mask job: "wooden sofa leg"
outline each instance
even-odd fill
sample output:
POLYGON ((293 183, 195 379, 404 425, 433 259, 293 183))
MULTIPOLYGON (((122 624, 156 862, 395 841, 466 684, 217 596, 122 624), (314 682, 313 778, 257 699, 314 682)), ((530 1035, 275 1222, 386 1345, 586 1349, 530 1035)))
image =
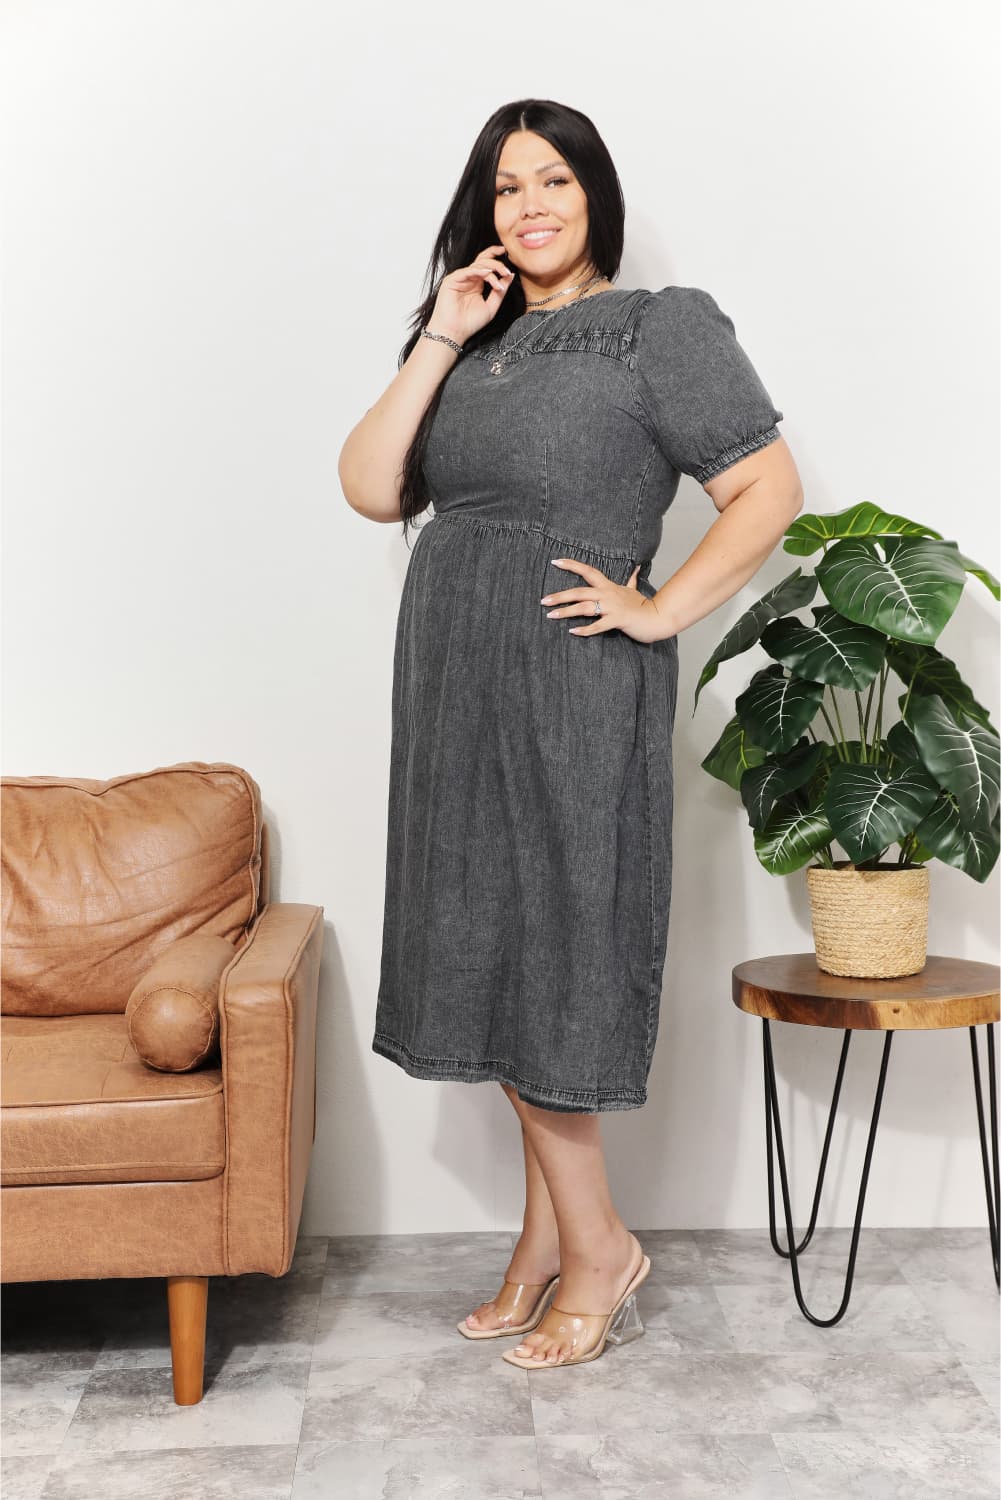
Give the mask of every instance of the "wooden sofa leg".
POLYGON ((174 1403, 181 1405, 197 1404, 203 1397, 204 1361, 207 1307, 208 1276, 171 1276, 166 1278, 172 1365, 174 1403))

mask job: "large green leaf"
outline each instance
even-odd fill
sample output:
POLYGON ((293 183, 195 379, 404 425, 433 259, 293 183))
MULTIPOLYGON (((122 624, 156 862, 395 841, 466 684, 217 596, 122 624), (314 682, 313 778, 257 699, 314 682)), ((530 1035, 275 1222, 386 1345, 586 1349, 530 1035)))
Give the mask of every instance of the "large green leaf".
POLYGON ((912 831, 929 810, 939 794, 937 782, 921 767, 906 765, 891 772, 881 765, 839 764, 832 766, 824 800, 824 809, 832 829, 852 861, 860 863, 880 853, 901 836, 912 831))
POLYGON ((941 534, 929 527, 883 509, 870 502, 859 502, 838 512, 823 515, 813 514, 799 514, 785 532, 784 550, 794 555, 811 555, 829 541, 844 537, 879 537, 887 535, 927 536, 940 539, 941 534))
POLYGON ((790 750, 812 721, 823 698, 824 684, 786 675, 781 665, 776 663, 755 673, 749 685, 735 700, 736 716, 753 743, 770 753, 790 750))
POLYGON ((912 694, 902 701, 902 712, 915 737, 923 764, 938 783, 954 795, 964 828, 984 830, 989 826, 998 808, 1001 791, 1001 758, 997 733, 972 720, 959 723, 939 696, 912 694))
POLYGON ((817 565, 816 573, 830 602, 846 617, 898 639, 928 643, 935 641, 956 608, 965 582, 965 571, 954 546, 937 539, 886 537, 881 542, 886 558, 879 557, 875 542, 851 539, 837 542, 817 565))
POLYGON ((945 544, 957 547, 957 557, 967 571, 982 581, 992 594, 995 599, 1001 599, 1001 585, 996 577, 981 565, 958 551, 958 544, 951 541, 945 544))
POLYGON ((947 794, 942 794, 916 829, 915 833, 928 853, 959 869, 981 883, 985 881, 997 862, 1001 840, 1001 811, 997 812, 986 828, 964 828, 956 804, 947 794))
POLYGON ((748 768, 759 765, 765 759, 765 752, 750 741, 739 721, 734 717, 725 725, 721 735, 701 763, 702 768, 734 789, 739 790, 742 776, 748 768))
POLYGON ((964 715, 977 721, 987 728, 994 728, 988 710, 976 700, 961 676, 954 662, 933 646, 890 640, 887 644, 886 658, 888 664, 908 687, 927 696, 938 695, 954 714, 960 709, 960 718, 964 715))
POLYGON ((786 612, 809 604, 816 594, 817 580, 812 574, 803 575, 802 568, 798 567, 762 597, 738 619, 717 646, 703 668, 697 684, 693 706, 694 714, 702 688, 715 677, 719 662, 738 655, 758 641, 765 626, 786 612))
POLYGON ((832 831, 822 807, 800 808, 790 799, 783 799, 776 803, 765 825, 754 834, 754 846, 757 857, 764 868, 774 875, 788 874, 806 865, 816 852, 831 842, 832 831))
POLYGON ((748 770, 741 780, 739 791, 748 815, 750 825, 756 829, 763 827, 774 805, 779 798, 805 785, 812 777, 827 753, 827 746, 804 739, 783 757, 771 758, 748 770))
POLYGON ((888 732, 885 742, 887 748, 896 759, 905 764, 923 767, 919 748, 913 732, 903 721, 898 721, 888 732))
POLYGON ((957 549, 957 555, 965 570, 982 581, 996 599, 1001 598, 1001 586, 989 570, 958 551, 957 542, 942 538, 941 534, 932 528, 894 513, 888 512, 870 502, 860 502, 837 512, 825 515, 801 514, 787 527, 783 548, 791 554, 803 556, 813 554, 828 542, 847 537, 876 539, 888 536, 925 536, 944 541, 946 545, 957 549))
POLYGON ((813 608, 814 622, 811 627, 793 616, 771 622, 762 633, 761 644, 769 656, 782 663, 798 676, 813 681, 855 690, 863 689, 877 676, 883 663, 887 640, 886 636, 866 626, 847 619, 830 605, 813 608))

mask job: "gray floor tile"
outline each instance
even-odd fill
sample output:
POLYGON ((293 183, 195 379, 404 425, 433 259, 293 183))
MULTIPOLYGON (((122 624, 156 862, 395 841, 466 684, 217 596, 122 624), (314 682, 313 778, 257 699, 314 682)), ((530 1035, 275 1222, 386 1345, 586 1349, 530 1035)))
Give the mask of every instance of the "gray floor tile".
POLYGON ((459 1348, 434 1354, 414 1354, 402 1359, 358 1357, 311 1368, 301 1429, 303 1443, 379 1438, 447 1436, 522 1437, 534 1433, 528 1381, 536 1377, 515 1369, 498 1357, 495 1341, 486 1341, 494 1347, 494 1356, 482 1358, 483 1349, 454 1335, 459 1348))
POLYGON ((657 1333, 659 1346, 679 1352, 699 1352, 732 1353, 737 1347, 715 1287, 705 1283, 687 1285, 656 1281, 651 1275, 643 1284, 637 1296, 637 1304, 644 1327, 657 1333))
POLYGON ((0 1462, 0 1492, 5 1500, 40 1500, 47 1476, 56 1458, 54 1452, 49 1454, 4 1456, 0 1462))
POLYGON ((235 1494, 242 1500, 289 1500, 296 1457, 295 1443, 282 1445, 222 1446, 212 1445, 88 1454, 72 1451, 62 1452, 53 1465, 40 1500, 127 1500, 146 1495, 161 1500, 231 1500, 235 1494))
POLYGON ((938 1281, 922 1281, 912 1278, 909 1283, 931 1322, 939 1331, 943 1347, 947 1347, 958 1353, 961 1358, 979 1361, 998 1358, 1000 1344, 998 1314, 998 1298, 992 1277, 989 1284, 973 1288, 967 1285, 938 1281))
MULTIPOLYGON (((942 1351, 948 1348, 941 1324, 929 1313, 913 1287, 905 1283, 853 1282, 848 1305, 840 1321, 820 1329, 805 1317, 798 1306, 792 1286, 719 1284, 714 1289, 737 1351, 752 1353, 828 1352, 835 1354, 872 1350, 878 1354, 890 1351, 942 1351)), ((820 1319, 832 1318, 842 1304, 844 1281, 803 1295, 811 1312, 820 1319)))
POLYGON ((886 1431, 829 1434, 777 1433, 774 1441, 782 1458, 795 1500, 944 1500, 944 1496, 967 1500, 998 1500, 998 1450, 996 1438, 886 1431))
POLYGON ((555 1367, 523 1372, 529 1382, 536 1435, 591 1435, 655 1430, 670 1434, 716 1432, 763 1435, 768 1431, 764 1413, 747 1373, 746 1356, 727 1354, 679 1354, 669 1333, 649 1328, 642 1338, 620 1348, 610 1347, 596 1360, 574 1367, 555 1367))
POLYGON ((833 1354, 736 1355, 764 1413, 766 1429, 773 1433, 832 1429, 916 1431, 984 1436, 996 1429, 996 1418, 958 1357, 949 1353, 833 1354))
POLYGON ((446 1495, 468 1500, 541 1500, 536 1446, 533 1436, 509 1437, 448 1435, 444 1436, 334 1442, 305 1442, 301 1443, 291 1500, 329 1500, 333 1495, 352 1500, 439 1500, 446 1495))
POLYGON ((181 1407, 174 1402, 169 1371, 162 1369, 115 1369, 92 1373, 63 1439, 62 1453, 234 1446, 281 1446, 298 1443, 309 1365, 300 1362, 219 1370, 207 1364, 203 1399, 197 1404, 181 1407))
POLYGON ((964 1368, 984 1398, 999 1417, 1001 1417, 1001 1381, 999 1381, 999 1365, 998 1358, 987 1360, 963 1361, 964 1368))
POLYGON ((599 1435, 541 1436, 538 1440, 540 1469, 545 1500, 675 1500, 711 1500, 722 1496, 729 1500, 790 1500, 793 1494, 771 1436, 701 1434, 694 1437, 661 1430, 625 1431, 599 1435))
POLYGON ((313 1369, 352 1358, 379 1357, 403 1359, 412 1355, 451 1354, 460 1343, 471 1359, 488 1347, 496 1350, 499 1340, 475 1342, 464 1339, 455 1326, 466 1313, 492 1294, 491 1288, 472 1286, 468 1293, 444 1290, 433 1293, 416 1286, 404 1292, 375 1292, 359 1296, 342 1296, 332 1291, 335 1284, 328 1279, 317 1309, 312 1357, 313 1369))
POLYGON ((984 1226, 936 1229, 914 1228, 882 1228, 875 1231, 876 1238, 883 1243, 906 1279, 923 1283, 942 1282, 963 1286, 975 1292, 997 1287, 994 1282, 989 1237, 985 1222, 984 1226))
POLYGON ((55 1454, 60 1447, 92 1377, 88 1370, 63 1373, 49 1369, 44 1364, 35 1376, 25 1369, 12 1377, 4 1377, 0 1418, 0 1446, 5 1457, 12 1456, 55 1454))

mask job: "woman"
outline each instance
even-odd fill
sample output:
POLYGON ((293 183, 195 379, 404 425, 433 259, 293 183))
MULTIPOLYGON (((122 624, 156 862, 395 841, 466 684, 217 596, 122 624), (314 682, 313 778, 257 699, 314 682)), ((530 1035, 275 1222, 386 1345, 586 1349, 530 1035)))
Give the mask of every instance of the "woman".
POLYGON ((622 252, 624 210, 617 172, 589 118, 552 101, 525 100, 498 109, 478 136, 436 241, 430 285, 394 379, 347 438, 338 467, 347 502, 372 520, 409 523, 433 503, 410 557, 396 628, 384 932, 373 1049, 417 1078, 499 1082, 522 1122, 526 1178, 524 1226, 500 1292, 457 1325, 468 1338, 527 1335, 504 1359, 531 1369, 582 1362, 641 1330, 634 1297, 651 1264, 611 1203, 598 1115, 643 1105, 657 1029, 671 890, 672 738, 677 688, 677 634, 734 595, 767 558, 803 500, 774 405, 713 297, 695 287, 625 290, 614 285, 622 252), (657 590, 648 577, 681 472, 697 477, 721 513, 691 557, 657 590))

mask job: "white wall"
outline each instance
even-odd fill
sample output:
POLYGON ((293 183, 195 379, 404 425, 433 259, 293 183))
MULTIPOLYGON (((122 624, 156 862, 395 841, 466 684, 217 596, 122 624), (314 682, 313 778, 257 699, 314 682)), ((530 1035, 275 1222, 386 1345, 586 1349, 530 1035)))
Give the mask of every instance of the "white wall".
MULTIPOLYGON (((727 309, 779 406, 812 511, 872 500, 931 524, 997 570, 997 143, 992 110, 995 7, 887 3, 633 6, 356 7, 257 0, 5 4, 7 209, 4 277, 5 773, 108 776, 191 758, 241 762, 260 782, 276 840, 276 896, 327 908, 319 1051, 319 1126, 303 1224, 312 1233, 510 1228, 520 1224, 520 1145, 515 1118, 498 1086, 416 1082, 370 1051, 382 914, 392 643, 407 555, 397 526, 378 527, 348 509, 335 465, 345 434, 392 377, 436 229, 476 131, 497 104, 530 93, 558 98, 591 114, 617 161, 629 208, 621 286, 704 285, 727 309)), ((775 880, 756 863, 738 799, 698 768, 751 672, 751 655, 726 664, 690 717, 697 673, 730 622, 793 565, 780 549, 739 596, 684 635, 676 752, 675 883, 661 1027, 646 1109, 605 1116, 605 1136, 619 1208, 635 1227, 759 1226, 767 1222, 760 1025, 732 1007, 729 970, 742 957, 812 948, 803 874, 775 880)), ((869 1189, 866 1224, 983 1224, 985 1213, 967 1031, 896 1038, 869 1189)), ((775 1045, 801 1221, 805 1222, 841 1034, 775 1026, 775 1045)), ((854 1037, 822 1222, 851 1223, 882 1038, 854 1037)), ((929 951, 996 960, 998 872, 985 887, 934 863, 929 951)), ((974 580, 940 642, 996 716, 998 709, 996 604, 974 580)), ((660 585, 717 516, 701 488, 684 479, 652 577, 660 585)))

